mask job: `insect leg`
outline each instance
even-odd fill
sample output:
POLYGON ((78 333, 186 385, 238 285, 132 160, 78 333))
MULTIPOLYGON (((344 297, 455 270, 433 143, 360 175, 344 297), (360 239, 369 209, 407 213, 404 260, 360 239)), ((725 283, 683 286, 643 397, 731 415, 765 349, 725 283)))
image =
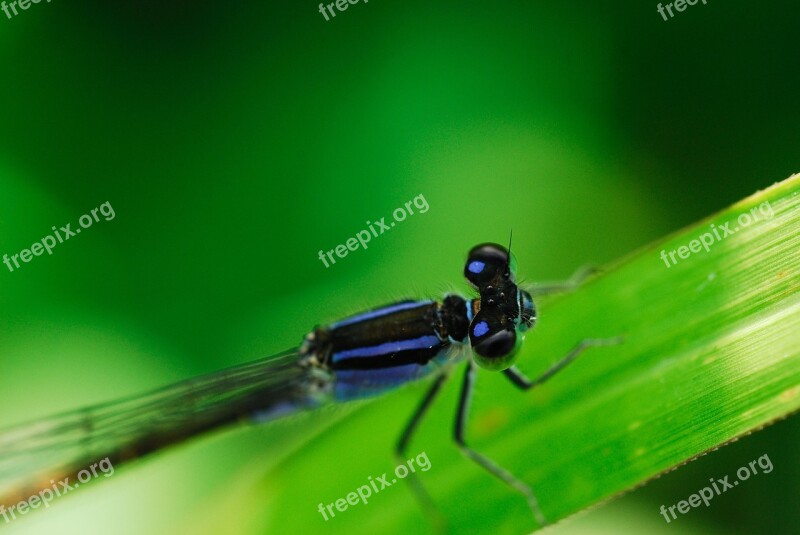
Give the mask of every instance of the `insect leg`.
POLYGON ((539 506, 538 501, 531 487, 519 480, 488 458, 469 447, 466 443, 464 437, 470 402, 473 390, 476 372, 475 364, 470 361, 467 367, 461 392, 455 424, 455 441, 464 454, 500 480, 525 495, 536 520, 542 527, 548 523, 539 506))
MULTIPOLYGON (((448 376, 447 371, 438 376, 416 409, 403 431, 396 444, 394 452, 399 465, 406 461, 406 453, 407 447, 418 425, 426 413, 448 376)), ((414 473, 410 473, 407 479, 416 498, 432 519, 439 531, 444 531, 444 520, 432 500, 430 496, 414 473)))
POLYGON ((575 290, 578 287, 589 277, 601 271, 598 267, 590 265, 582 267, 575 271, 571 277, 565 281, 556 282, 547 284, 530 286, 525 288, 533 297, 567 292, 575 290))
POLYGON ((508 378, 519 388, 523 390, 528 390, 545 382, 572 362, 582 353, 587 349, 593 347, 615 345, 622 342, 622 337, 617 337, 606 339, 585 339, 578 344, 571 350, 559 361, 537 378, 533 380, 528 379, 523 373, 513 366, 503 371, 504 375, 508 378))

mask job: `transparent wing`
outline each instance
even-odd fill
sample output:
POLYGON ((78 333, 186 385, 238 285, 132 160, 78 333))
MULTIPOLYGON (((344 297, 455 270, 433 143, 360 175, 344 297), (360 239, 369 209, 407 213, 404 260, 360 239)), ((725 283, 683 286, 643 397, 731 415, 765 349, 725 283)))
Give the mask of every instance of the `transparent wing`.
POLYGON ((262 420, 321 402, 323 387, 329 380, 321 370, 312 370, 300 365, 300 357, 296 351, 289 351, 275 356, 179 383, 142 395, 53 416, 0 431, 0 503, 13 503, 52 485, 51 480, 57 481, 74 475, 93 464, 107 458, 114 465, 149 454, 202 433, 247 419, 257 413, 262 420))

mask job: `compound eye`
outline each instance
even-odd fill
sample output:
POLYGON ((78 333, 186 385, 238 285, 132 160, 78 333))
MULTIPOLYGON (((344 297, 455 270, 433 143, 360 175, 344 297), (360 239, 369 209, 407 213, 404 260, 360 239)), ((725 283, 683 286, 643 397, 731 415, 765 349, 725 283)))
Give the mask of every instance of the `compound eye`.
POLYGON ((515 355, 521 341, 512 325, 507 325, 500 314, 493 314, 482 311, 477 314, 470 325, 469 336, 473 351, 473 355, 477 364, 483 368, 491 370, 502 370, 510 367, 515 359, 515 355))
POLYGON ((499 285, 502 280, 511 277, 509 261, 509 255, 506 249, 498 244, 488 243, 476 246, 469 252, 466 264, 464 270, 464 276, 472 285, 480 291, 488 285, 492 284, 499 285))

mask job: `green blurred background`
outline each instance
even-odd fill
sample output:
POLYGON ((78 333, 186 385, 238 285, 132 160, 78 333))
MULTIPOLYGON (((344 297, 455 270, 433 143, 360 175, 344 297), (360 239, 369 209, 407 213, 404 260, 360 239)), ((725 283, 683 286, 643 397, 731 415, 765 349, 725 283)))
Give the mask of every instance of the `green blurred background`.
MULTIPOLYGON (((94 1, 71 3, 58 1, 33 5, 10 21, 0 12, 0 254, 14 254, 108 200, 117 214, 13 272, 0 265, 1 426, 137 392, 260 357, 296 345, 311 326, 402 297, 436 297, 450 290, 468 291, 460 276, 465 252, 480 241, 505 241, 513 227, 521 275, 530 280, 558 280, 587 262, 606 263, 800 170, 797 85, 800 69, 795 27, 800 7, 786 2, 708 1, 663 22, 654 3, 388 1, 360 2, 327 23, 312 2, 94 1), (317 256, 421 193, 431 206, 326 270, 317 256)), ((395 503, 413 501, 406 490, 395 490, 370 504, 370 516, 388 520, 372 526, 353 510, 326 524, 315 510, 316 502, 338 497, 392 466, 391 444, 422 391, 416 386, 346 413, 330 412, 204 439, 116 474, 8 527, 10 533, 108 533, 425 532, 427 523, 392 517, 395 503), (376 412, 386 415, 381 429, 358 426, 376 412)), ((683 499, 708 481, 768 452, 776 470, 679 519, 681 533, 791 533, 798 525, 800 420, 792 418, 696 461, 632 493, 555 528, 552 533, 668 533, 657 507, 683 499)), ((434 491, 436 467, 461 462, 448 436, 456 389, 451 385, 431 415, 446 428, 425 427, 411 450, 429 452, 433 468, 425 477, 434 491)), ((491 411, 492 394, 505 386, 489 381, 475 410, 491 411)))

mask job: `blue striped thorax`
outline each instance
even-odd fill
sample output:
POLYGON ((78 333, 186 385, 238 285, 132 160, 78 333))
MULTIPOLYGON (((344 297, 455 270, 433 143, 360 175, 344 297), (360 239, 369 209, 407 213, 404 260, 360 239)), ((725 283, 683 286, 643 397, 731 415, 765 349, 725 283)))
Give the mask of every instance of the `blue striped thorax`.
POLYGON ((506 249, 496 244, 484 244, 471 249, 465 268, 465 276, 480 294, 479 298, 467 300, 457 295, 448 295, 440 302, 431 300, 403 301, 355 315, 316 330, 307 336, 303 352, 315 355, 319 364, 333 371, 336 377, 336 394, 339 399, 371 395, 429 374, 448 361, 448 348, 453 345, 471 344, 475 361, 483 367, 495 370, 510 367, 523 334, 535 322, 535 309, 530 295, 517 287, 514 281, 511 256, 506 249))

